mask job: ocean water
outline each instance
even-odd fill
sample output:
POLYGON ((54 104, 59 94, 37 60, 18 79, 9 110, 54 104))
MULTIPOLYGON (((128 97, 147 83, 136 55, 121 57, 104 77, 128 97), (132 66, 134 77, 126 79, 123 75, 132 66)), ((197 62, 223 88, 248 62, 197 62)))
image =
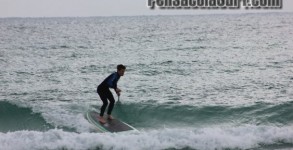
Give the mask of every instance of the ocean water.
POLYGON ((246 149, 253 150, 276 149, 293 149, 293 13, 268 13, 263 14, 200 15, 188 16, 150 16, 116 17, 60 18, 0 18, 0 150, 69 149, 79 150, 94 149, 132 150, 191 149, 199 150, 246 149), (97 133, 84 117, 87 110, 94 109, 98 111, 102 103, 96 92, 96 87, 106 76, 115 71, 117 63, 127 65, 127 71, 117 84, 122 90, 120 102, 115 105, 113 115, 138 129, 141 132, 107 133, 97 133))

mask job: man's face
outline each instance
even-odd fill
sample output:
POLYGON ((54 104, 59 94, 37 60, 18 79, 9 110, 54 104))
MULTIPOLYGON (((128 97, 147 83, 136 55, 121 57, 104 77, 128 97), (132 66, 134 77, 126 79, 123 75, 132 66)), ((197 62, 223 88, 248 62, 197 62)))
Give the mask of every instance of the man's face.
POLYGON ((125 71, 125 69, 120 69, 122 70, 118 70, 118 74, 121 76, 123 76, 125 71))

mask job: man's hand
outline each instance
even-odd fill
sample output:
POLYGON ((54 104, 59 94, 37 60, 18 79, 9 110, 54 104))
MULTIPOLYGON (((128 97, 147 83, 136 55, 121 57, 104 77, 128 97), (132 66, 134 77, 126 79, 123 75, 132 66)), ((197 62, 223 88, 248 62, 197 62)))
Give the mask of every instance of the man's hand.
POLYGON ((120 96, 120 93, 121 91, 118 87, 115 91, 118 96, 120 96))

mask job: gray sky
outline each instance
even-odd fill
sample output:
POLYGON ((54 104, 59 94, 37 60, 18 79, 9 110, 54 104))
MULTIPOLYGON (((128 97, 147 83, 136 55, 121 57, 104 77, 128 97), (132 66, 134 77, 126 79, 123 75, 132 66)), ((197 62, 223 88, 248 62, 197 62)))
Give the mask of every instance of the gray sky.
POLYGON ((145 15, 162 15, 185 14, 222 13, 240 13, 263 12, 293 12, 293 0, 283 0, 283 9, 279 10, 263 10, 247 10, 243 9, 231 10, 202 10, 198 9, 186 10, 162 10, 158 9, 152 10, 147 7, 147 0, 0 0, 0 17, 67 17, 80 16, 78 17, 87 16, 122 16, 145 15))

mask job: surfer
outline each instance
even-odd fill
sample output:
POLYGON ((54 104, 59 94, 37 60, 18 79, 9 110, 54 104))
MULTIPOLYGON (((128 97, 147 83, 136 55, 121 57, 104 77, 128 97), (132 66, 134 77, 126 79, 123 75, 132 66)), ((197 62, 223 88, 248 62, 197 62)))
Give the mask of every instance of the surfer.
POLYGON ((98 118, 99 121, 104 124, 106 121, 103 116, 106 108, 108 104, 108 99, 110 102, 107 114, 108 115, 108 119, 114 119, 111 115, 111 113, 113 109, 115 101, 114 97, 109 88, 113 88, 118 96, 120 96, 120 94, 121 90, 117 87, 117 83, 121 76, 123 76, 126 69, 126 66, 125 66, 121 64, 119 65, 117 65, 117 72, 115 72, 108 76, 97 88, 97 92, 99 95, 103 103, 102 107, 101 108, 100 115, 98 118))

